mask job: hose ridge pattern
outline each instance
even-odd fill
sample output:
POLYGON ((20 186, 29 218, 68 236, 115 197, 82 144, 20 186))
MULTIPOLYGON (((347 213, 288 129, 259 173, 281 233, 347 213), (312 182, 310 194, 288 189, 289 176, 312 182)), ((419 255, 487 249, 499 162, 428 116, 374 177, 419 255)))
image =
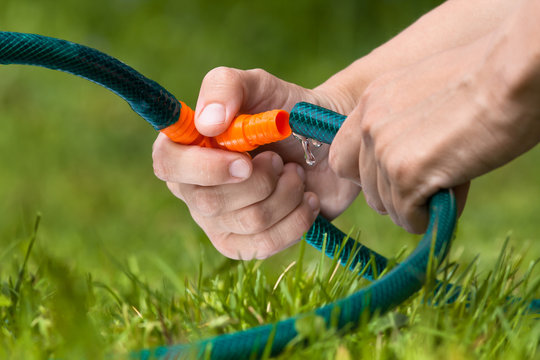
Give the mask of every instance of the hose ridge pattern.
MULTIPOLYGON (((127 101, 134 111, 150 123, 158 131, 176 122, 182 106, 175 97, 155 82, 145 77, 130 67, 107 55, 91 48, 63 40, 31 34, 0 32, 0 64, 24 64, 41 66, 71 73, 97 83, 114 92, 127 101)), ((333 316, 337 316, 337 328, 357 325, 364 314, 368 317, 388 310, 404 301, 421 288, 425 280, 428 263, 432 253, 439 263, 443 260, 449 249, 457 217, 455 198, 451 192, 444 190, 434 195, 430 200, 430 219, 428 229, 418 246, 407 259, 376 281, 352 295, 317 309, 312 312, 324 318, 328 326, 333 316)), ((271 355, 278 355, 297 334, 294 325, 296 320, 308 314, 301 314, 273 324, 267 324, 243 331, 202 340, 196 343, 154 348, 132 353, 131 358, 144 360, 152 358, 168 359, 201 358, 208 355, 212 359, 244 359, 259 358, 271 339, 271 355)), ((305 236, 307 242, 330 257, 338 256, 341 264, 348 265, 350 270, 366 268, 361 274, 371 280, 385 269, 388 263, 386 258, 348 237, 320 215, 305 236)), ((306 103, 298 103, 290 114, 290 125, 296 133, 330 144, 346 116, 306 103)), ((442 292, 448 288, 439 286, 442 292)))
MULTIPOLYGON (((352 295, 314 310, 315 314, 322 317, 329 327, 333 316, 337 316, 337 329, 358 324, 364 314, 369 317, 377 313, 383 313, 404 301, 421 288, 425 280, 425 274, 433 242, 433 255, 441 262, 448 250, 457 218, 455 200, 450 191, 442 191, 433 196, 430 202, 430 223, 427 231, 417 248, 408 258, 383 277, 352 295)), ((269 339, 274 336, 271 346, 271 355, 278 355, 297 334, 294 325, 296 320, 312 313, 304 313, 273 324, 268 324, 234 333, 203 340, 197 343, 158 348, 133 354, 133 359, 182 359, 187 357, 204 358, 207 349, 211 349, 210 359, 226 360, 260 358, 269 339)), ((345 234, 335 227, 327 220, 319 216, 306 235, 306 241, 321 251, 324 237, 329 246, 337 250, 345 237, 345 234)), ((358 253, 364 252, 362 256, 355 255, 352 249, 355 241, 349 238, 345 241, 340 257, 340 262, 345 265, 352 254, 354 258, 350 264, 350 268, 365 267, 372 255, 381 271, 386 265, 386 259, 365 247, 360 247, 358 253), (348 247, 350 251, 343 251, 348 247)))
POLYGON ((97 50, 78 44, 64 40, 33 34, 9 32, 0 32, 0 64, 19 64, 40 66, 73 74, 94 82, 112 91, 128 102, 132 109, 152 125, 156 130, 160 130, 174 123, 179 117, 181 105, 175 97, 157 83, 145 77, 132 68, 116 59, 97 50))

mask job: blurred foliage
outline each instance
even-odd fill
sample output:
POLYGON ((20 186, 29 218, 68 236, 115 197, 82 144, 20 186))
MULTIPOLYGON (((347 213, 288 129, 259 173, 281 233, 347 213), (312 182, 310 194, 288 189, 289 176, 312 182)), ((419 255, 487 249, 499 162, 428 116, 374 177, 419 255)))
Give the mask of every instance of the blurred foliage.
MULTIPOLYGON (((52 348, 59 339, 73 340, 74 334, 93 333, 93 327, 112 330, 101 334, 123 351, 126 339, 113 332, 120 326, 106 315, 93 316, 96 324, 77 322, 87 314, 75 306, 96 301, 90 285, 88 299, 82 296, 86 281, 117 295, 108 287, 131 288, 131 282, 123 274, 123 267, 137 273, 141 281, 176 292, 183 288, 182 278, 196 279, 199 264, 204 263, 206 273, 234 266, 214 250, 183 204, 169 193, 164 184, 153 176, 150 149, 156 133, 121 100, 100 87, 70 75, 38 68, 19 66, 0 66, 0 278, 6 278, 18 273, 36 214, 41 211, 43 217, 28 274, 38 273, 41 268, 51 272, 42 279, 30 277, 28 289, 40 289, 39 295, 30 292, 19 316, 28 315, 20 324, 31 323, 52 338, 42 337, 52 348), (51 331, 48 312, 64 316, 62 324, 51 331), (41 300, 54 304, 49 308, 39 306, 41 300), (44 314, 34 314, 33 308, 39 308, 44 314), (88 279, 81 279, 81 273, 88 273, 88 279)), ((393 36, 425 12, 442 2, 434 0, 323 1, 319 0, 276 1, 96 0, 91 1, 57 0, 2 0, 0 7, 0 30, 37 33, 69 40, 97 48, 118 58, 160 83, 188 104, 195 104, 201 80, 210 69, 223 65, 245 69, 260 67, 286 80, 308 87, 313 87, 393 36)), ((468 205, 463 215, 451 257, 464 260, 480 253, 479 272, 493 264, 505 238, 510 235, 510 244, 528 253, 530 259, 538 258, 540 251, 540 192, 539 147, 505 167, 474 181, 468 205)), ((404 246, 413 247, 418 237, 409 235, 369 209, 361 197, 337 222, 340 228, 361 234, 361 240, 384 254, 392 255, 404 246)), ((290 262, 298 252, 289 250, 265 262, 262 266, 273 282, 280 275, 277 269, 290 262)), ((33 341, 29 329, 20 329, 26 338, 16 342, 21 354, 41 351, 41 344, 33 341)), ((138 318, 125 316, 139 332, 138 318)), ((9 299, 0 297, 0 307, 7 307, 9 299)), ((108 307, 96 306, 93 311, 106 313, 108 307)), ((138 336, 130 342, 145 343, 138 336)), ((315 251, 308 251, 309 256, 318 257, 315 251)), ((182 315, 175 311, 171 321, 182 315)))
MULTIPOLYGON (((151 146, 155 133, 118 98, 98 86, 69 75, 33 67, 1 66, 0 74, 0 250, 27 235, 36 212, 44 213, 38 246, 48 253, 65 258, 73 267, 115 278, 116 264, 134 255, 150 278, 160 279, 155 258, 162 259, 176 271, 188 274, 199 259, 202 246, 210 263, 220 262, 222 257, 214 251, 181 202, 175 199, 153 175, 151 164, 151 146)), ((200 82, 209 69, 222 65, 240 68, 263 68, 284 79, 309 87, 316 85, 397 33, 425 12, 443 1, 427 0, 408 2, 396 0, 364 1, 347 0, 251 1, 96 0, 92 1, 48 0, 2 0, 0 16, 0 30, 37 33, 67 39, 97 48, 122 60, 158 82, 189 104, 195 104, 200 82)), ((475 182, 457 240, 457 249, 471 255, 485 251, 488 259, 496 255, 498 246, 510 231, 518 242, 526 241, 533 254, 538 253, 539 226, 535 216, 540 210, 539 171, 534 167, 540 155, 537 149, 513 164, 475 182)), ((345 230, 354 228, 361 231, 363 240, 385 253, 393 253, 403 246, 414 246, 417 237, 408 235, 366 207, 361 199, 337 222, 345 230)), ((275 265, 287 261, 286 253, 275 258, 275 265)))

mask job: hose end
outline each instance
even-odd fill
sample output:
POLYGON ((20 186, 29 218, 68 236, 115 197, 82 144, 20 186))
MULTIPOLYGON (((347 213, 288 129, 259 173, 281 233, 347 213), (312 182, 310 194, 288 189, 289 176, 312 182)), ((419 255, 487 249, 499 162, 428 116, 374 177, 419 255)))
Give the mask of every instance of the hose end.
POLYGON ((252 115, 240 115, 234 119, 232 123, 224 133, 214 137, 218 145, 232 151, 244 152, 253 150, 259 146, 282 140, 290 136, 292 131, 289 125, 289 114, 284 110, 273 110, 252 115))
POLYGON ((210 138, 202 135, 196 130, 194 119, 194 111, 184 103, 180 101, 181 106, 179 118, 175 123, 160 131, 166 135, 174 142, 187 145, 196 145, 204 147, 210 147, 226 149, 232 151, 243 152, 253 150, 259 146, 282 140, 288 137, 292 133, 289 123, 289 114, 283 110, 274 110, 252 115, 240 115, 235 118, 227 130, 214 138, 210 138))

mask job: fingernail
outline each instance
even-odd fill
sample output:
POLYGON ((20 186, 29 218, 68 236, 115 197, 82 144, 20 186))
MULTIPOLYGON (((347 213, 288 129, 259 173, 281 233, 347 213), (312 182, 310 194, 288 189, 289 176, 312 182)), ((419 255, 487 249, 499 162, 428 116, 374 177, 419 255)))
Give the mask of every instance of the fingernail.
POLYGON ((302 179, 303 183, 306 179, 305 171, 302 166, 297 166, 297 172, 299 176, 302 179))
POLYGON ((319 203, 314 194, 306 194, 304 195, 308 204, 312 210, 314 214, 317 214, 319 210, 319 203))
POLYGON ((249 176, 250 168, 247 162, 243 159, 239 159, 232 162, 229 167, 229 171, 231 176, 237 178, 244 179, 248 177, 249 176))
POLYGON ((273 154, 271 159, 273 168, 276 173, 277 174, 281 174, 281 173, 283 169, 283 162, 280 156, 276 154, 273 154))
POLYGON ((216 103, 211 103, 204 107, 204 108, 199 116, 199 122, 206 125, 219 125, 225 123, 225 109, 223 105, 216 103))

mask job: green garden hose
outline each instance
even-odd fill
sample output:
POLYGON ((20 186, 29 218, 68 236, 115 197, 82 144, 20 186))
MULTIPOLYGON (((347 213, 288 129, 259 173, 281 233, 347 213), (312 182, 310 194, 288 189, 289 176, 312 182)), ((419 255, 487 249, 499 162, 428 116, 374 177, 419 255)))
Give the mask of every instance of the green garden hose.
MULTIPOLYGON (((20 64, 35 65, 68 72, 95 82, 111 90, 128 102, 132 109, 158 130, 164 129, 176 122, 182 110, 182 103, 157 83, 148 79, 130 67, 115 59, 92 48, 62 40, 31 34, 0 32, 0 64, 20 64)), ((449 249, 457 217, 455 199, 451 191, 443 190, 433 196, 429 201, 430 217, 428 229, 418 246, 406 260, 367 287, 348 297, 314 310, 315 314, 321 316, 329 327, 332 318, 338 328, 357 325, 361 318, 384 312, 401 303, 421 288, 425 280, 428 263, 431 256, 441 263, 449 249)), ((307 314, 301 314, 274 324, 268 324, 232 334, 221 335, 192 344, 163 347, 135 352, 131 357, 141 359, 159 358, 174 359, 189 356, 201 357, 208 356, 212 359, 258 359, 269 342, 271 355, 277 355, 297 334, 294 325, 296 320, 307 314)), ((361 274, 371 280, 386 268, 387 259, 349 238, 320 215, 306 234, 306 241, 317 249, 322 250, 330 257, 338 256, 341 264, 349 266, 351 270, 367 268, 361 274)), ((290 124, 295 132, 326 143, 330 143, 345 117, 334 112, 306 103, 298 103, 290 113, 290 124)))

